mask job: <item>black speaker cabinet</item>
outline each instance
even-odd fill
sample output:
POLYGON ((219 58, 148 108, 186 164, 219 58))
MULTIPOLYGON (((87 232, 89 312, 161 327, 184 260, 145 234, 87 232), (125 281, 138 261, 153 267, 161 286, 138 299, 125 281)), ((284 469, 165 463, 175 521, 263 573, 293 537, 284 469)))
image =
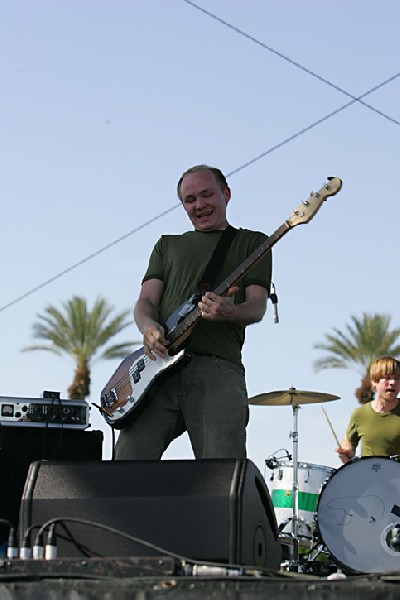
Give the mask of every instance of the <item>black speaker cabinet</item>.
POLYGON ((20 517, 20 536, 29 526, 39 526, 51 519, 58 518, 64 521, 56 526, 59 557, 101 556, 105 557, 166 555, 170 552, 195 560, 215 561, 233 564, 256 565, 278 570, 281 560, 281 550, 274 511, 266 484, 256 466, 250 460, 211 459, 207 460, 121 461, 85 462, 36 462, 31 465, 22 498, 20 517), (131 539, 129 535, 159 547, 160 551, 131 539), (93 525, 68 521, 68 518, 92 521, 93 525), (112 532, 111 528, 121 531, 123 535, 112 532))
MULTIPOLYGON (((1 480, 0 503, 0 518, 8 520, 17 528, 19 508, 25 482, 30 464, 34 461, 45 460, 101 460, 102 454, 103 433, 99 431, 90 431, 60 428, 4 426, 0 428, 0 474, 1 480)), ((8 536, 8 529, 0 525, 0 541, 8 536)))

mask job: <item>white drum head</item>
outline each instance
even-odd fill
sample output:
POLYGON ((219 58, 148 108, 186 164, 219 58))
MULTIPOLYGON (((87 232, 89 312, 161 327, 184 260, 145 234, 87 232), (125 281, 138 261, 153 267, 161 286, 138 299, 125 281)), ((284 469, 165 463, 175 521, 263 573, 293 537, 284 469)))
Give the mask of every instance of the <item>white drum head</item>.
POLYGON ((400 463, 396 460, 385 457, 365 457, 351 462, 339 468, 324 485, 320 495, 317 510, 317 522, 320 538, 337 562, 353 571, 367 573, 400 571, 400 543, 396 544, 394 537, 400 524, 400 463))

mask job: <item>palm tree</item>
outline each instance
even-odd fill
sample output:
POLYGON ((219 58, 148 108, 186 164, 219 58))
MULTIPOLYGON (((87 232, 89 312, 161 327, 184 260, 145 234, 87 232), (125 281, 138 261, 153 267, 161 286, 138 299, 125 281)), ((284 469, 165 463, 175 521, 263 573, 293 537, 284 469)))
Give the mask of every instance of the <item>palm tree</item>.
POLYGON ((101 359, 109 359, 124 358, 132 351, 132 347, 140 342, 127 342, 114 345, 107 345, 112 338, 124 329, 133 323, 128 318, 131 311, 125 311, 112 316, 114 308, 107 303, 105 299, 99 297, 95 302, 92 310, 88 310, 87 303, 84 298, 73 295, 72 299, 62 304, 62 311, 51 305, 46 306, 43 314, 38 315, 38 321, 33 324, 33 338, 49 341, 49 344, 40 344, 25 346, 22 351, 44 350, 59 355, 66 355, 73 358, 76 365, 73 383, 68 389, 69 398, 83 400, 90 394, 91 372, 91 362, 98 351, 103 350, 96 358, 101 359))
POLYGON ((351 323, 346 325, 345 332, 333 327, 333 334, 325 334, 326 342, 315 344, 313 348, 326 351, 328 355, 313 362, 316 371, 333 368, 355 368, 362 376, 361 387, 356 389, 356 396, 360 403, 365 403, 374 397, 368 374, 370 363, 381 356, 388 355, 398 357, 400 353, 400 345, 398 341, 400 334, 400 328, 391 329, 391 317, 387 315, 363 313, 362 318, 357 318, 354 314, 350 317, 351 323))

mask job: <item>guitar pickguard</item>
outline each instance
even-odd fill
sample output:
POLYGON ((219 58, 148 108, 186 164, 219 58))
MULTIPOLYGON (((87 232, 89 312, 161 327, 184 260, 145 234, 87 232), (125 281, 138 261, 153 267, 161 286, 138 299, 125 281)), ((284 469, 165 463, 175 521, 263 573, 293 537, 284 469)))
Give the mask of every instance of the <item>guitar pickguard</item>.
POLYGON ((125 427, 130 421, 134 413, 138 413, 156 391, 158 386, 164 378, 168 376, 170 369, 174 366, 173 373, 179 364, 183 367, 191 359, 190 354, 183 350, 177 354, 163 358, 158 356, 155 362, 146 356, 142 348, 127 357, 116 371, 101 394, 101 406, 103 415, 108 424, 117 429, 125 427))

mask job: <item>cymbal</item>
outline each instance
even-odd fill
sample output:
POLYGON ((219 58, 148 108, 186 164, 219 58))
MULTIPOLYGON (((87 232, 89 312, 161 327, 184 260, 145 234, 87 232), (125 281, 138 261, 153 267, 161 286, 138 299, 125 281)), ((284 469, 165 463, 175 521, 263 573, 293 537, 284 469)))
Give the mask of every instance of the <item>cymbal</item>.
POLYGON ((253 405, 257 405, 261 406, 268 405, 282 406, 287 405, 295 405, 313 403, 321 403, 341 399, 338 396, 325 393, 298 390, 294 388, 289 388, 288 390, 263 393, 257 395, 249 398, 249 403, 253 405))

